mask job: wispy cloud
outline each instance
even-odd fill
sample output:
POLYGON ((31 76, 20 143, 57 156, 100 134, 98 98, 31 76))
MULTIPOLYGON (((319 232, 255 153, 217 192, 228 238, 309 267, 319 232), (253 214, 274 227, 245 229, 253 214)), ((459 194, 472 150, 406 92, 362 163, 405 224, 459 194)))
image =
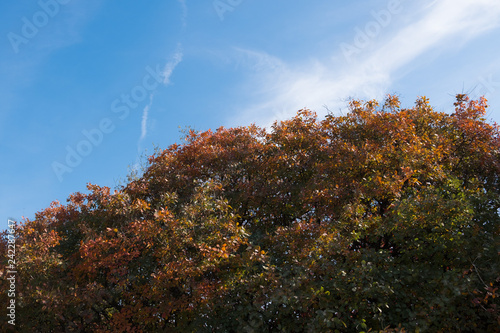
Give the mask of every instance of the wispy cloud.
POLYGON ((178 0, 179 5, 180 4, 182 12, 181 17, 182 26, 183 30, 187 25, 188 9, 186 2, 186 0, 178 0))
POLYGON ((500 2, 488 0, 445 0, 433 3, 426 15, 402 29, 388 42, 380 47, 367 61, 375 63, 388 73, 405 65, 432 48, 437 46, 442 49, 462 47, 471 39, 487 31, 500 25, 500 2))
POLYGON ((500 3, 496 0, 444 0, 427 2, 427 7, 418 11, 412 11, 407 8, 400 14, 402 18, 399 22, 408 22, 403 26, 396 24, 387 26, 373 42, 375 44, 370 50, 359 55, 354 62, 346 62, 338 47, 331 51, 333 61, 317 60, 298 64, 287 63, 287 61, 260 51, 240 49, 236 49, 237 56, 258 72, 250 84, 255 94, 253 98, 259 101, 242 110, 237 117, 229 122, 241 123, 256 122, 267 127, 275 119, 288 118, 298 110, 305 107, 315 110, 320 114, 326 113, 325 105, 334 110, 345 105, 345 99, 349 97, 366 98, 381 98, 390 88, 397 71, 408 72, 414 69, 413 61, 432 50, 437 54, 450 49, 458 49, 474 38, 500 25, 500 3))
MULTIPOLYGON (((138 155, 137 160, 134 166, 135 169, 138 169, 140 156, 142 153, 142 143, 147 135, 148 121, 149 113, 153 104, 154 95, 158 91, 153 91, 149 96, 149 100, 148 104, 144 108, 142 113, 141 124, 141 134, 138 141, 137 145, 138 149, 138 155)), ((161 73, 162 82, 165 86, 171 84, 170 78, 178 64, 182 61, 183 55, 182 48, 180 44, 178 44, 177 48, 169 61, 165 65, 161 73)))
POLYGON ((174 54, 164 67, 162 75, 163 77, 163 83, 167 86, 170 82, 170 77, 172 74, 177 65, 181 62, 183 58, 183 54, 182 47, 180 44, 178 44, 174 54))
MULTIPOLYGON (((182 61, 183 55, 182 48, 180 44, 176 47, 176 50, 171 58, 165 65, 162 72, 163 84, 166 85, 170 84, 170 78, 174 70, 178 64, 182 61)), ((152 105, 155 92, 152 92, 149 97, 149 103, 144 107, 142 115, 141 126, 141 135, 139 140, 139 144, 146 137, 147 133, 147 123, 149 111, 152 105)))
POLYGON ((150 108, 152 104, 154 95, 152 94, 150 94, 149 99, 149 104, 144 107, 142 115, 141 130, 141 135, 139 141, 140 142, 146 137, 147 133, 147 127, 148 113, 150 108))

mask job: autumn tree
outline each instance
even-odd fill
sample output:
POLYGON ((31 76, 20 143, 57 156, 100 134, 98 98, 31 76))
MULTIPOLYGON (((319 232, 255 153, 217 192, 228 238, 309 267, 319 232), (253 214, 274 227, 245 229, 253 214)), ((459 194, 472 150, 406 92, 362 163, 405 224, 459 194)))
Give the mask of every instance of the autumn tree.
MULTIPOLYGON (((89 194, 74 193, 65 205, 55 203, 18 227, 17 238, 19 327, 28 332, 155 332, 359 332, 365 331, 498 332, 500 325, 498 293, 500 273, 500 138, 498 125, 486 122, 486 99, 471 100, 465 95, 457 95, 453 114, 434 111, 425 97, 419 98, 412 108, 402 108, 398 99, 389 95, 383 102, 351 100, 348 115, 319 118, 311 111, 301 110, 294 118, 276 123, 269 129, 252 126, 201 132, 190 131, 182 142, 152 155, 144 174, 113 192, 108 188, 89 184, 89 194)), ((5 254, 5 233, 0 244, 5 254)), ((1 279, 2 288, 6 291, 6 279, 1 279)))

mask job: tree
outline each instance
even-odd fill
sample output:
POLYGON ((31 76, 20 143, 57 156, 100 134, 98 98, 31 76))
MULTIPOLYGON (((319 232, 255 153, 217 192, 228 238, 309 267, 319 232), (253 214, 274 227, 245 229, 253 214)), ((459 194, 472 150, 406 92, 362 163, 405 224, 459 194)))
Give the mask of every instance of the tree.
MULTIPOLYGON (((381 105, 376 101, 351 101, 349 114, 338 117, 330 115, 320 121, 312 111, 302 110, 292 119, 275 123, 268 131, 254 126, 199 132, 189 131, 183 144, 176 144, 151 156, 144 174, 112 193, 109 188, 89 185, 89 194, 73 193, 65 206, 55 203, 18 227, 17 240, 19 325, 26 331, 56 331, 139 332, 162 331, 195 332, 278 332, 437 331, 499 332, 500 238, 500 138, 498 126, 485 120, 486 99, 472 100, 459 94, 452 115, 434 111, 426 98, 419 98, 413 108, 402 108, 397 98, 389 95, 381 105)), ((7 248, 5 233, 0 246, 7 248)), ((5 291, 6 279, 0 280, 5 291)))

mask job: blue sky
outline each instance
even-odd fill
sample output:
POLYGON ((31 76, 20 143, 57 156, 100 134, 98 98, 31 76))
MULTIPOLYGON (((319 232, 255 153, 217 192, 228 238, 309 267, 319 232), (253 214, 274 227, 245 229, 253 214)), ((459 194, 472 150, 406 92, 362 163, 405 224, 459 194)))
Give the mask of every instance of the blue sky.
POLYGON ((485 95, 491 105, 487 118, 500 122, 500 2, 496 0, 404 0, 338 1, 186 0, 115 1, 41 0, 37 1, 8 1, 1 4, 0 27, 2 34, 0 49, 0 157, 0 225, 5 229, 8 218, 34 217, 34 213, 47 207, 54 199, 64 203, 71 192, 84 191, 88 182, 115 189, 140 160, 140 156, 153 154, 155 145, 163 149, 182 138, 180 130, 188 126, 197 130, 254 123, 266 127, 275 120, 290 118, 301 108, 312 109, 322 116, 329 110, 335 113, 345 112, 348 98, 379 99, 387 93, 399 94, 404 106, 410 107, 418 96, 426 95, 437 110, 451 112, 455 94, 465 92, 474 97, 485 95))

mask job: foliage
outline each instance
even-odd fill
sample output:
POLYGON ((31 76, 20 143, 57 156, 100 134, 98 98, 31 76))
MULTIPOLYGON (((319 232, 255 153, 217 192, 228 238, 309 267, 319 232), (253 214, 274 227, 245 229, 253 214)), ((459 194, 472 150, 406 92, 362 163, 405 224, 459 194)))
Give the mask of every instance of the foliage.
MULTIPOLYGON (((187 133, 184 144, 175 144, 151 156, 146 171, 112 194, 109 188, 89 185, 89 194, 73 193, 65 206, 55 203, 17 228, 18 302, 18 324, 25 332, 158 332, 360 332, 364 331, 409 332, 499 332, 500 320, 498 289, 500 285, 500 141, 499 128, 485 121, 486 99, 472 100, 459 94, 452 115, 434 111, 426 98, 419 98, 413 108, 402 108, 397 98, 389 95, 381 105, 376 101, 351 101, 349 114, 338 117, 331 115, 320 121, 313 112, 302 110, 292 119, 276 123, 267 131, 256 126, 187 133)), ((7 241, 4 233, 0 245, 4 254, 7 241)), ((2 289, 7 290, 7 280, 1 279, 2 289)), ((4 256, 2 273, 7 262, 4 256)))

